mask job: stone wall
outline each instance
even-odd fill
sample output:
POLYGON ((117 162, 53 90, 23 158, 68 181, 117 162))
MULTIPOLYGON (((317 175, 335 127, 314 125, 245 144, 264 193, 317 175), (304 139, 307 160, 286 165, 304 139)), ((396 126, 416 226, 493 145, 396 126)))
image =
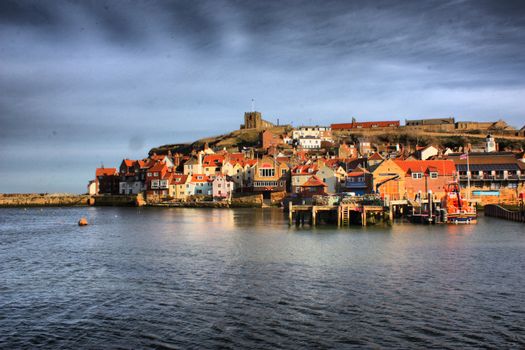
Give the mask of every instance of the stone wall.
POLYGON ((0 207, 18 207, 41 206, 84 206, 88 205, 89 199, 89 195, 51 194, 41 194, 33 193, 31 194, 0 194, 0 207))
POLYGON ((95 206, 137 206, 140 201, 140 197, 138 201, 137 195, 101 195, 97 196, 93 196, 95 206))

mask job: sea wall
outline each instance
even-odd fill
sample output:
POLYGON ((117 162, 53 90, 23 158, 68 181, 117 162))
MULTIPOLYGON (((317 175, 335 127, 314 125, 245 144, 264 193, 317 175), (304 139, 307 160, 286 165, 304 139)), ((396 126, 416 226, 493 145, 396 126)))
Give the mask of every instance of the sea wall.
POLYGON ((62 194, 51 194, 43 193, 45 194, 32 193, 30 194, 0 194, 0 207, 28 207, 35 206, 33 207, 44 206, 84 206, 88 205, 90 196, 86 195, 62 194))
POLYGON ((93 200, 91 204, 97 206, 137 206, 142 204, 142 200, 136 195, 96 195, 98 196, 93 196, 93 200))

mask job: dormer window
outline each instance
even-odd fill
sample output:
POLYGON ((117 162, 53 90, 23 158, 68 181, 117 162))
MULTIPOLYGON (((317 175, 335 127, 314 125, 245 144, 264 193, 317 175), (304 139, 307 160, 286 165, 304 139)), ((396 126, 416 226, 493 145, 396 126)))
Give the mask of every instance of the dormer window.
POLYGON ((433 179, 437 179, 438 177, 438 173, 436 172, 430 172, 430 178, 433 179))
POLYGON ((198 176, 197 178, 198 180, 202 180, 202 176, 198 176))
POLYGON ((415 179, 421 179, 423 176, 423 174, 419 172, 414 172, 416 173, 412 173, 412 178, 415 179))

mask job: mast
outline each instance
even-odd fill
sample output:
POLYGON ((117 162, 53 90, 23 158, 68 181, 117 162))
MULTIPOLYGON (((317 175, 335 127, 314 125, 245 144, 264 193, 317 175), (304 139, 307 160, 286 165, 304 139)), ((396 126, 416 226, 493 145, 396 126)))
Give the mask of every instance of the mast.
POLYGON ((469 161, 469 150, 467 150, 467 200, 470 201, 470 176, 471 176, 470 172, 469 161))

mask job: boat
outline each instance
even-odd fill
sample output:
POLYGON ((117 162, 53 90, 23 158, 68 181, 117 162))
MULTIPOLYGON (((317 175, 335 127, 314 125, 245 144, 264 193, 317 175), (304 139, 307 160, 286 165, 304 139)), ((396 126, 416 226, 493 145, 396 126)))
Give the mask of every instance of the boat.
POLYGON ((465 199, 461 195, 459 185, 456 181, 445 185, 445 195, 442 199, 441 204, 441 208, 445 209, 446 218, 445 222, 455 224, 473 224, 477 223, 477 214, 475 206, 473 206, 465 199))

